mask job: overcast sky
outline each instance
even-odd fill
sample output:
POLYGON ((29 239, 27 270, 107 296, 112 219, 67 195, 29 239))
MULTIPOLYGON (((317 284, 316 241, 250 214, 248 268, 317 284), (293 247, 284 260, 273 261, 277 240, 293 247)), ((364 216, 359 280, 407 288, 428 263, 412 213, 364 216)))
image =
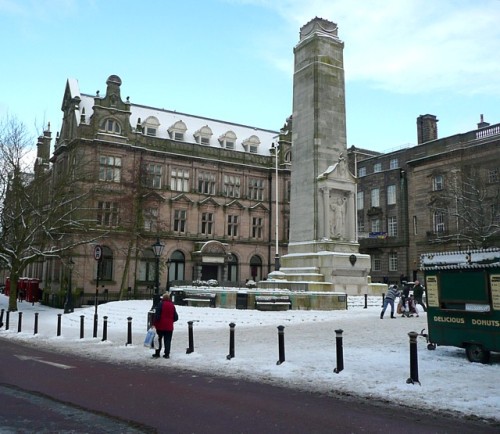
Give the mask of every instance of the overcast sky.
POLYGON ((49 121, 54 134, 59 130, 62 118, 61 104, 67 77, 77 78, 82 93, 105 92, 107 76, 115 74, 122 78, 122 97, 130 96, 131 102, 274 130, 280 129, 292 111, 293 47, 298 43, 300 27, 316 16, 335 22, 339 25, 339 38, 344 41, 348 144, 375 150, 385 151, 416 143, 416 117, 428 113, 438 116, 438 135, 442 137, 475 129, 482 115, 490 124, 500 123, 500 58, 498 51, 500 40, 500 0, 372 0, 368 1, 312 0, 152 0, 140 2, 127 0, 0 0, 0 35, 3 51, 0 73, 0 118, 8 114, 18 117, 37 135, 49 121))

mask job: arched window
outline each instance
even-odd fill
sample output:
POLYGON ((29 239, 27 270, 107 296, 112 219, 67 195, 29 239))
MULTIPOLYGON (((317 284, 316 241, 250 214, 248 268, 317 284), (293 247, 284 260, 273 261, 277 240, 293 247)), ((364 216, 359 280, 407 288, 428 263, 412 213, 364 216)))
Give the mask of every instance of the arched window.
POLYGON ((106 118, 108 119, 104 119, 100 126, 100 130, 104 131, 108 133, 120 134, 121 132, 121 127, 119 123, 114 119, 110 118, 106 118))
POLYGON ((102 251, 101 267, 100 272, 100 276, 101 280, 113 280, 113 253, 111 249, 107 246, 103 246, 102 251))
POLYGON ((175 250, 170 257, 169 280, 171 282, 175 280, 185 280, 185 256, 181 251, 175 250))
POLYGON ((250 269, 251 279, 257 282, 262 279, 262 261, 260 257, 256 255, 253 255, 250 261, 250 269))
POLYGON ((137 278, 138 281, 152 283, 152 285, 155 281, 156 261, 154 254, 150 248, 146 248, 142 253, 142 256, 139 262, 137 278))
POLYGON ((232 253, 229 257, 227 265, 228 269, 228 273, 227 277, 228 281, 233 282, 237 282, 238 280, 238 261, 237 257, 233 254, 232 253))

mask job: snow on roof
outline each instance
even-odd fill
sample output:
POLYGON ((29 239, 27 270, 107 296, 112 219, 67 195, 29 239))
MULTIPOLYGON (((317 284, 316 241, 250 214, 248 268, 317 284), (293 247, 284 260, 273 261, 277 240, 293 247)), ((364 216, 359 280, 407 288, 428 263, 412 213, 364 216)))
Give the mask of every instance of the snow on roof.
MULTIPOLYGON (((172 138, 168 130, 181 120, 187 127, 182 141, 189 143, 198 143, 194 135, 204 127, 208 126, 212 132, 208 143, 202 145, 214 147, 223 147, 221 142, 228 132, 233 132, 236 137, 234 145, 234 150, 242 152, 249 152, 269 157, 272 142, 276 140, 279 132, 270 130, 253 127, 174 111, 156 108, 135 104, 130 104, 131 115, 130 120, 132 130, 135 131, 138 123, 144 127, 148 118, 153 117, 158 120, 160 126, 156 126, 154 122, 149 124, 157 129, 155 137, 166 139, 172 138), (249 151, 251 147, 253 152, 249 151)), ((87 120, 93 114, 94 96, 81 93, 80 112, 84 107, 87 120)), ((73 80, 72 85, 78 88, 77 81, 73 80)), ((227 135, 229 140, 231 135, 227 135)))

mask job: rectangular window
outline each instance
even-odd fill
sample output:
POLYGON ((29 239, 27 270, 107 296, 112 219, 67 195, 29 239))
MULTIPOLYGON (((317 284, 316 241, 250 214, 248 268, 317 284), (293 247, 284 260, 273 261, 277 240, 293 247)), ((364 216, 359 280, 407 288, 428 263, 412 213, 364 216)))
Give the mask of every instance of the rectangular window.
POLYGON ((358 170, 358 177, 361 177, 366 176, 366 167, 360 167, 358 170))
POLYGON ((438 175, 434 177, 433 178, 433 183, 432 187, 433 191, 438 191, 443 190, 444 186, 444 179, 442 175, 438 175))
POLYGON ((185 233, 186 231, 186 222, 187 218, 186 215, 186 210, 175 210, 174 213, 174 232, 181 233, 185 233))
POLYGON ((359 210, 363 210, 364 208, 364 192, 360 191, 358 191, 357 194, 357 209, 359 210))
POLYGON ((224 178, 223 193, 226 197, 230 197, 239 198, 240 196, 240 184, 241 184, 239 176, 228 175, 224 175, 224 178))
POLYGON ((418 223, 417 216, 413 216, 413 231, 414 235, 418 235, 418 223))
POLYGON ((170 188, 174 191, 189 192, 189 170, 187 169, 176 168, 172 168, 171 173, 170 188))
POLYGON ((435 233, 441 233, 445 231, 445 217, 443 212, 439 211, 438 211, 434 213, 433 218, 433 228, 435 233))
POLYGON ((263 234, 263 219, 260 217, 252 217, 252 238, 259 239, 261 239, 263 234))
POLYGON ((184 138, 184 134, 181 132, 174 132, 174 140, 178 141, 182 141, 184 138))
POLYGON ((371 206, 374 207, 379 207, 380 203, 380 192, 379 188, 375 188, 371 190, 371 206))
POLYGON ((211 235, 213 230, 214 218, 213 213, 207 212, 203 212, 201 218, 201 233, 205 235, 211 235))
POLYGON ((492 225, 496 225, 496 226, 500 225, 500 207, 498 203, 491 205, 491 215, 492 225))
POLYGON ((284 197, 284 201, 289 202, 290 202, 291 196, 291 184, 290 180, 286 180, 285 182, 284 197))
POLYGON ((227 218, 227 235, 231 237, 235 237, 238 236, 238 216, 236 215, 228 215, 227 218))
POLYGON ((147 164, 147 186, 157 189, 161 189, 162 183, 162 166, 157 164, 147 164))
POLYGON ((213 195, 215 194, 215 182, 216 178, 215 174, 207 172, 200 172, 198 175, 198 192, 202 194, 206 194, 213 195))
POLYGON ((380 218, 375 218, 375 219, 371 219, 370 223, 371 227, 371 232, 381 232, 380 218))
POLYGON ((389 270, 390 272, 394 272, 398 271, 398 256, 396 252, 393 252, 389 253, 389 270))
POLYGON ((208 137, 200 137, 200 143, 204 145, 209 145, 210 143, 210 138, 208 137))
POLYGON ((264 200, 264 180, 260 179, 252 178, 249 179, 248 192, 248 196, 250 200, 257 200, 261 201, 264 200))
POLYGON ((358 233, 364 232, 365 230, 365 225, 364 220, 365 219, 362 218, 358 219, 358 233))
POLYGON ((379 255, 373 255, 371 256, 372 260, 372 270, 375 271, 381 271, 381 259, 379 255))
POLYGON ((121 178, 121 168, 122 166, 121 157, 105 156, 100 156, 99 163, 99 181, 120 182, 121 178))
POLYGON ((387 187, 387 203, 388 205, 392 205, 396 204, 396 185, 390 185, 388 186, 387 187))
POLYGON ((97 224, 101 226, 112 227, 117 226, 119 222, 119 209, 118 204, 114 202, 102 201, 98 201, 97 220, 97 224))
POLYGON ((393 216, 392 216, 388 218, 388 236, 395 237, 398 235, 398 228, 397 221, 397 217, 393 216))
POLYGON ((225 147, 226 149, 230 149, 230 150, 234 149, 235 143, 232 141, 230 141, 226 140, 225 143, 225 147))
POLYGON ((398 159, 396 158, 390 160, 390 169, 395 169, 399 167, 398 159))
POLYGON ((488 170, 488 182, 491 183, 495 183, 499 182, 500 177, 499 176, 499 172, 498 168, 494 168, 496 169, 492 169, 488 170))
POLYGON ((151 127, 147 127, 146 130, 146 134, 149 136, 156 136, 156 128, 151 127))
POLYGON ((158 214, 159 216, 158 208, 147 208, 143 210, 144 230, 151 232, 157 232, 158 230, 158 214))
POLYGON ((374 166, 373 171, 374 169, 374 173, 377 173, 382 171, 382 164, 380 163, 375 163, 374 166))

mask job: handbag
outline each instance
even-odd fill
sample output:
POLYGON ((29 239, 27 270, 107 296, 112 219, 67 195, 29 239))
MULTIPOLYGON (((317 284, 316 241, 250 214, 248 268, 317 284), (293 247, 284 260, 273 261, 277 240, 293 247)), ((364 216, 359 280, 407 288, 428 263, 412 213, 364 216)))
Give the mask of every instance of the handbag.
POLYGON ((156 331, 154 327, 150 327, 146 334, 146 336, 144 342, 144 346, 148 348, 152 348, 154 344, 154 340, 156 333, 156 331))
POLYGON ((177 322, 179 318, 176 310, 175 309, 174 307, 174 322, 177 322))

